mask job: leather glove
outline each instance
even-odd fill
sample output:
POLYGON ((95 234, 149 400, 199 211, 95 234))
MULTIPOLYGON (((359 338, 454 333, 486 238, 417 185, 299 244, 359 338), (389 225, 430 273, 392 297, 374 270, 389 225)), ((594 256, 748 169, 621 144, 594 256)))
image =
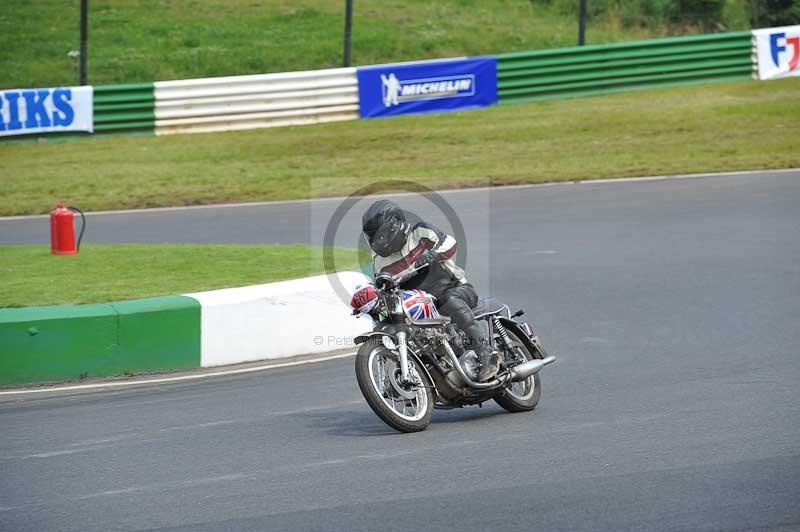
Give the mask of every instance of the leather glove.
POLYGON ((420 268, 426 265, 433 264, 439 261, 439 257, 438 254, 431 250, 426 250, 423 254, 415 263, 415 268, 419 269, 420 268))

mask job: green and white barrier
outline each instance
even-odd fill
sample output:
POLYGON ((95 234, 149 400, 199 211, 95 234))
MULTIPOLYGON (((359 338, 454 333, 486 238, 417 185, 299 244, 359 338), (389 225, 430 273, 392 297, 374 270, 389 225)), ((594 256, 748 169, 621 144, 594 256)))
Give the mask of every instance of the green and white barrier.
MULTIPOLYGON (((0 386, 40 382, 206 367, 329 352, 351 347, 353 338, 372 327, 368 320, 351 317, 349 306, 338 298, 327 277, 323 275, 304 279, 184 295, 100 304, 0 309, 0 386)), ((354 271, 336 274, 348 292, 368 278, 354 271)))
MULTIPOLYGON (((164 134, 225 131, 359 119, 361 99, 355 67, 295 72, 168 81, 94 87, 93 103, 90 88, 33 89, 0 91, 0 136, 40 134, 74 130, 91 131, 93 118, 94 132, 164 134), (71 115, 82 117, 83 126, 64 127, 71 115), (75 102, 67 99, 64 91, 74 91, 75 102)), ((628 90, 747 79, 768 79, 800 75, 800 25, 729 33, 689 36, 558 49, 514 52, 497 55, 497 91, 500 103, 583 96, 628 90)), ((392 77, 388 75, 383 90, 389 95, 392 77)), ((390 69, 401 64, 381 65, 390 69)))
POLYGON ((343 68, 311 71, 155 82, 155 133, 159 135, 201 132, 227 131, 351 120, 358 119, 358 89, 355 68, 343 68))
POLYGON ((128 132, 153 133, 155 120, 154 109, 154 83, 138 83, 95 87, 94 98, 94 109, 95 131, 99 133, 128 132))
POLYGON ((547 99, 585 96, 637 89, 725 81, 745 80, 752 78, 751 37, 750 31, 720 34, 680 37, 558 49, 498 54, 498 90, 501 103, 514 103, 547 99))

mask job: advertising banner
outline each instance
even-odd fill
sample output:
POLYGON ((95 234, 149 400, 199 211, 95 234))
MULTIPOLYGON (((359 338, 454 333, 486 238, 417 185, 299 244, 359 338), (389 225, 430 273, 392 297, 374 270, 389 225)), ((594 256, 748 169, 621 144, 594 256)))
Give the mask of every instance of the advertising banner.
POLYGON ((405 114, 447 111, 488 106, 497 103, 497 61, 493 55, 462 59, 425 61, 412 63, 391 64, 359 68, 357 72, 361 117, 381 117, 405 114))
POLYGON ((36 133, 71 131, 84 131, 93 132, 93 88, 89 86, 41 89, 16 89, 0 91, 0 136, 20 135, 36 133))
POLYGON ((792 76, 800 76, 800 25, 783 27, 752 30, 756 43, 759 79, 774 79, 792 76))

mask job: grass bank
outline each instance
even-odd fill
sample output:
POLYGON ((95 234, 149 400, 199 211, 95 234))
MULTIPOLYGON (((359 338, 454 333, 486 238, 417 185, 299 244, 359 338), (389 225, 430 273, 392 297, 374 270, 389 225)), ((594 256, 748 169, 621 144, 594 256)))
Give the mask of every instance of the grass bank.
MULTIPOLYGON (((122 83, 326 68, 341 65, 344 0, 198 0, 169 2, 161 0, 91 0, 89 15, 89 81, 93 84, 122 83)), ((357 65, 576 45, 577 15, 550 3, 525 0, 435 0, 384 0, 355 3, 353 38, 353 62, 357 65)), ((77 84, 78 74, 68 53, 79 48, 78 22, 81 2, 58 0, 5 0, 0 16, 0 88, 39 87, 77 84)), ((667 28, 661 21, 651 24, 627 23, 620 12, 615 16, 593 18, 588 27, 588 42, 594 44, 663 36, 674 31, 698 31, 691 28, 667 28)), ((726 16, 726 29, 748 29, 747 17, 726 16)), ((744 0, 727 0, 732 5, 742 4, 744 0)))
MULTIPOLYGON (((95 303, 184 293, 286 280, 324 273, 321 249, 302 245, 196 245, 180 244, 136 245, 132 244, 94 245, 83 245, 79 254, 70 256, 52 256, 47 246, 0 246, 0 307, 95 303)), ((359 264, 356 250, 335 248, 333 256, 338 270, 358 270, 359 264)))
POLYGON ((436 188, 527 183, 577 179, 791 167, 800 166, 793 129, 800 120, 800 78, 769 82, 750 81, 628 93, 587 98, 495 107, 477 111, 238 132, 157 137, 103 137, 53 144, 0 143, 0 214, 6 215, 49 212, 57 198, 88 210, 289 199, 346 194, 379 178, 412 179, 436 188))

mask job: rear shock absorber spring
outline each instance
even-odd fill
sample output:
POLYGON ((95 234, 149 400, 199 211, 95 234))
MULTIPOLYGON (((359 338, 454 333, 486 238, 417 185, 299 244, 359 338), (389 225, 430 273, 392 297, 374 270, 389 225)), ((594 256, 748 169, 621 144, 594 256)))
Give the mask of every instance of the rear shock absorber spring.
POLYGON ((506 329, 497 316, 493 316, 493 323, 503 343, 505 348, 509 350, 511 349, 511 341, 509 337, 506 329))

